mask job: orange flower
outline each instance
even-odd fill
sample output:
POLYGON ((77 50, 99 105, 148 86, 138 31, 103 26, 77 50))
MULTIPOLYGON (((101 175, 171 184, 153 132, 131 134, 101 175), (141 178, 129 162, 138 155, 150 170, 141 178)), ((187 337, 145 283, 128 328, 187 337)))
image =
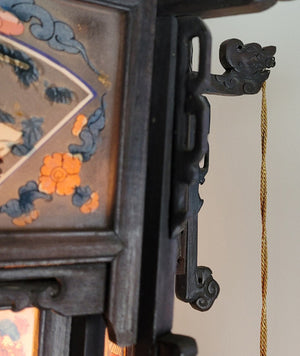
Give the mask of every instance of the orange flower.
POLYGON ((81 167, 82 162, 79 158, 72 155, 68 153, 55 153, 52 155, 47 155, 44 159, 44 164, 41 168, 40 172, 41 174, 39 180, 39 190, 48 194, 52 194, 55 192, 60 195, 70 195, 74 193, 75 187, 80 185, 80 179, 79 174, 81 167))
POLYGON ((81 206, 80 211, 85 214, 91 213, 97 209, 99 205, 99 197, 98 193, 95 192, 91 194, 91 198, 84 204, 81 206))
MULTIPOLYGON (((39 213, 37 210, 33 210, 29 215, 23 215, 19 217, 12 220, 13 223, 18 226, 25 226, 32 223, 35 220, 39 217, 39 213)), ((0 355, 1 356, 1 353, 0 355)))
POLYGON ((86 124, 88 120, 86 116, 82 114, 78 115, 72 129, 72 133, 74 136, 78 136, 80 133, 82 129, 86 124))

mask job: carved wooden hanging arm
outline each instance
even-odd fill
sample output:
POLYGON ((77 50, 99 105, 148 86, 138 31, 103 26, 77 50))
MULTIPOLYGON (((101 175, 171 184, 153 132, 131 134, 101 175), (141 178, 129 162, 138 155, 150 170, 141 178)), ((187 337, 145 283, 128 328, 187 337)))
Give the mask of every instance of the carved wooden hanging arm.
POLYGON ((210 105, 204 94, 234 95, 255 94, 260 90, 263 83, 270 75, 268 68, 274 67, 275 63, 274 55, 277 48, 271 46, 262 48, 259 44, 253 43, 244 45, 239 39, 231 39, 223 42, 220 48, 220 60, 226 72, 221 75, 210 74, 211 54, 211 35, 201 19, 194 17, 183 17, 178 19, 178 49, 175 103, 176 101, 175 117, 171 209, 172 215, 170 226, 172 237, 178 239, 179 248, 177 265, 176 292, 178 298, 191 304, 193 308, 202 311, 209 310, 219 293, 219 286, 212 276, 212 271, 207 267, 197 265, 198 214, 204 202, 199 195, 199 185, 203 184, 209 167, 209 149, 208 138, 210 123, 210 105), (191 71, 192 41, 196 36, 199 40, 200 50, 199 66, 198 71, 191 71))

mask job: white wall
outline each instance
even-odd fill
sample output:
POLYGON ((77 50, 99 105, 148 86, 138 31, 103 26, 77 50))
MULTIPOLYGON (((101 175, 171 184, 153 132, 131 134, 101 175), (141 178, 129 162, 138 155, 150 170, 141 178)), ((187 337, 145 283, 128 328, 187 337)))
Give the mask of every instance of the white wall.
MULTIPOLYGON (((205 202, 199 217, 199 264, 211 267, 221 287, 221 293, 211 310, 205 313, 197 312, 187 304, 177 301, 175 305, 175 316, 173 332, 193 336, 197 341, 200 356, 259 356, 260 290, 260 218, 259 195, 260 153, 260 108, 261 94, 251 96, 235 97, 210 96, 211 107, 210 168, 205 184, 201 189, 201 195, 205 202)), ((218 46, 224 40, 230 38, 240 38, 244 43, 257 42, 264 46, 277 45, 276 66, 272 71, 267 86, 269 113, 268 176, 269 183, 268 202, 269 275, 268 311, 269 333, 269 356, 291 356, 300 355, 300 285, 299 281, 300 263, 300 107, 299 85, 300 81, 300 1, 281 2, 263 13, 205 20, 211 30, 214 44, 212 72, 221 73, 222 69, 218 61, 218 46)))

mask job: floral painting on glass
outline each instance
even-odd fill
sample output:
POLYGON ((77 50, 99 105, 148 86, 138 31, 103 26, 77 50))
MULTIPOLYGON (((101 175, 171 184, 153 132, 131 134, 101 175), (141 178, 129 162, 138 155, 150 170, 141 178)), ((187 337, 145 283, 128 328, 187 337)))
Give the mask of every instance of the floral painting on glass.
POLYGON ((105 336, 104 355, 105 356, 127 356, 126 347, 121 347, 114 343, 109 340, 108 333, 106 329, 105 336))
POLYGON ((118 149, 119 122, 122 94, 122 63, 124 59, 122 40, 124 36, 125 21, 119 12, 80 2, 73 3, 60 0, 0 0, 0 77, 1 81, 0 94, 0 225, 4 229, 35 228, 105 227, 110 224, 114 204, 118 149))

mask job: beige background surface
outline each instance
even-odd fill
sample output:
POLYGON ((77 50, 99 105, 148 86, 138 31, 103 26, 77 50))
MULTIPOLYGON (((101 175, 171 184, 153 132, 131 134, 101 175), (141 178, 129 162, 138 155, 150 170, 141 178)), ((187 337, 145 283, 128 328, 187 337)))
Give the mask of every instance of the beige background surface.
MULTIPOLYGON (((210 140, 210 170, 200 193, 205 202, 199 217, 199 264, 211 267, 221 287, 221 293, 213 308, 208 313, 199 313, 178 300, 175 305, 175 318, 173 332, 190 335, 197 339, 199 356, 254 356, 259 354, 260 294, 260 221, 259 198, 260 144, 260 94, 252 96, 236 97, 210 97, 212 116, 210 140)), ((300 1, 281 2, 264 13, 205 20, 212 32, 214 45, 212 71, 216 73, 222 72, 218 59, 218 46, 224 40, 230 38, 240 38, 244 43, 257 42, 264 46, 277 45, 276 65, 271 74, 267 87, 269 115, 268 177, 269 181, 268 210, 269 268, 268 320, 269 324, 269 356, 294 356, 300 354, 300 289, 299 282, 300 260, 300 126, 299 92, 300 72, 300 23, 300 1)))

